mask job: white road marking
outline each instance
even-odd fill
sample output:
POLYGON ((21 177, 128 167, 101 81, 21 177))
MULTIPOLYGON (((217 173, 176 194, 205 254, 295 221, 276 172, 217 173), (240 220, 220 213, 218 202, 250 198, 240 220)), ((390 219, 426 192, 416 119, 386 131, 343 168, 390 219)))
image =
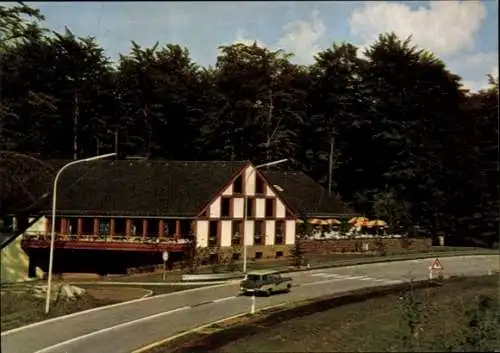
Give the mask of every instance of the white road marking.
POLYGON ((310 275, 314 277, 319 277, 327 275, 327 273, 321 272, 319 273, 315 273, 310 275))
POLYGON ((142 322, 150 320, 185 310, 190 309, 190 306, 185 306, 172 310, 145 317, 131 321, 126 322, 99 330, 61 342, 51 346, 47 347, 34 353, 46 353, 69 344, 77 342, 91 337, 111 331, 133 325, 142 322))
POLYGON ((0 335, 2 337, 21 331, 39 326, 53 322, 59 321, 87 314, 93 312, 101 311, 107 309, 118 307, 130 304, 147 301, 154 300, 171 296, 176 296, 197 291, 201 291, 213 288, 227 286, 230 284, 217 284, 217 285, 195 288, 190 289, 176 292, 169 293, 152 296, 145 298, 141 298, 109 305, 99 307, 77 312, 71 314, 60 316, 53 318, 37 322, 16 328, 3 332, 0 335))
POLYGON ((237 296, 232 296, 230 297, 220 298, 212 301, 213 303, 217 303, 233 299, 237 298, 235 297, 237 296))
POLYGON ((333 282, 340 281, 344 281, 347 279, 343 279, 337 278, 336 279, 332 279, 321 281, 307 283, 300 285, 302 286, 306 286, 322 284, 333 282))

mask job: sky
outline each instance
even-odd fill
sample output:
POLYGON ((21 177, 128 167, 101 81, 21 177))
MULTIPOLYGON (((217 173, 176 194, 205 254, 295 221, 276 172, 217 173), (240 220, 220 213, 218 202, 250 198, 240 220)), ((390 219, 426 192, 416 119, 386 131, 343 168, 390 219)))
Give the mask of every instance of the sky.
POLYGON ((415 45, 432 51, 446 63, 451 71, 461 76, 465 87, 476 91, 487 86, 487 73, 498 77, 498 0, 474 1, 442 1, 374 1, 316 2, 312 1, 284 2, 52 2, 26 2, 31 6, 40 9, 46 18, 44 27, 57 31, 63 31, 66 25, 77 36, 95 36, 110 58, 115 60, 119 53, 127 54, 130 50, 131 39, 143 46, 152 46, 157 41, 161 44, 175 43, 188 48, 193 59, 198 63, 205 66, 215 63, 219 46, 238 42, 249 43, 256 42, 272 49, 283 49, 296 55, 291 61, 301 64, 313 63, 315 53, 329 47, 335 42, 349 42, 363 49, 374 41, 380 33, 392 31, 402 38, 412 36, 415 45))

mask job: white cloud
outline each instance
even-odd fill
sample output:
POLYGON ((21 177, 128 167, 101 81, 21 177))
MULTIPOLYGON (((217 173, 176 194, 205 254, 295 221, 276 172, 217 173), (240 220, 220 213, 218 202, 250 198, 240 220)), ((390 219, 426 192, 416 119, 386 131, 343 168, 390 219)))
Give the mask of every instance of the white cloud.
POLYGON ((319 15, 319 11, 313 11, 310 21, 300 20, 288 23, 282 27, 282 35, 278 42, 278 47, 285 50, 285 51, 294 53, 296 59, 302 63, 311 63, 315 54, 320 50, 319 43, 324 36, 326 31, 325 26, 319 15))
POLYGON ((393 32, 401 38, 406 38, 411 35, 414 43, 439 55, 446 55, 453 54, 465 49, 472 49, 474 41, 474 37, 486 17, 486 9, 483 3, 479 1, 431 1, 428 8, 421 7, 413 11, 408 5, 394 2, 371 2, 353 11, 349 20, 349 24, 351 33, 360 37, 364 44, 371 43, 376 40, 379 34, 385 32, 393 32))
POLYGON ((291 60, 299 63, 308 64, 312 62, 316 53, 321 50, 320 43, 324 37, 326 29, 317 11, 313 11, 310 21, 303 20, 299 20, 288 23, 283 26, 281 30, 281 36, 274 45, 269 45, 258 39, 247 38, 245 30, 238 30, 236 33, 236 38, 233 43, 239 43, 251 45, 256 41, 259 46, 268 48, 272 50, 282 49, 295 55, 291 60))
POLYGON ((236 34, 236 39, 233 43, 233 44, 237 44, 239 43, 244 44, 249 46, 256 42, 258 46, 260 46, 262 48, 268 47, 266 44, 261 41, 257 39, 253 39, 245 38, 245 31, 243 30, 238 30, 236 34))

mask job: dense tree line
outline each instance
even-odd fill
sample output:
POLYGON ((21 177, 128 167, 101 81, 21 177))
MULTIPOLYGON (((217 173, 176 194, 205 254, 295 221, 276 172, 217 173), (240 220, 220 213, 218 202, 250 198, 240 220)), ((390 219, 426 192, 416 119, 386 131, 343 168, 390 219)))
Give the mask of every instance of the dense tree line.
POLYGON ((221 47, 214 67, 201 67, 192 60, 187 49, 173 43, 144 48, 133 42, 130 53, 121 55, 113 64, 93 38, 79 38, 70 32, 56 33, 40 28, 43 15, 23 4, 13 7, 0 6, 1 104, 0 149, 45 158, 79 158, 113 151, 117 142, 120 155, 146 155, 150 157, 187 160, 251 160, 257 163, 282 158, 291 159, 286 168, 301 169, 338 194, 358 211, 392 221, 393 225, 405 227, 417 224, 436 234, 443 232, 457 241, 471 240, 491 246, 497 237, 498 217, 496 162, 498 158, 498 80, 490 76, 491 89, 470 93, 462 87, 461 78, 448 70, 443 62, 431 53, 391 33, 384 33, 362 54, 350 43, 336 43, 316 55, 311 66, 294 65, 290 60, 293 54, 252 45, 236 44, 221 47))

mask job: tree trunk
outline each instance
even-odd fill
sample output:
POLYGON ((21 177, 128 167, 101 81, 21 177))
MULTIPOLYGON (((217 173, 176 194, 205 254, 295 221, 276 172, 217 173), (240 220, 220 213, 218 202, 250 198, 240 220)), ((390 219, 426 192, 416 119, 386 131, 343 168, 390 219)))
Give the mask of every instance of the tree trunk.
POLYGON ((331 194, 332 185, 333 163, 334 143, 334 138, 333 135, 330 139, 330 145, 329 164, 328 191, 329 194, 331 194))
POLYGON ((73 128, 73 158, 75 161, 78 157, 78 130, 79 110, 79 102, 77 94, 77 90, 74 93, 74 107, 73 128))

